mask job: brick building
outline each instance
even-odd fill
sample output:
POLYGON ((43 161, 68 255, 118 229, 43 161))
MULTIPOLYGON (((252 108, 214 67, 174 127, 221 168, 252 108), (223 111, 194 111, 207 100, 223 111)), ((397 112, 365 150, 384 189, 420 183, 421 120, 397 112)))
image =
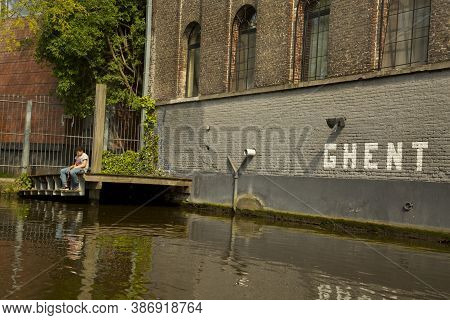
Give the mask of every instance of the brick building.
POLYGON ((449 2, 445 0, 298 0, 209 0, 154 0, 150 92, 157 100, 161 166, 175 174, 194 176, 192 201, 230 205, 233 201, 233 173, 228 157, 236 164, 243 163, 235 200, 240 208, 248 206, 328 216, 450 229, 450 218, 448 214, 450 183, 449 82, 449 2), (256 157, 246 159, 243 152, 247 147, 256 149, 256 157))
MULTIPOLYGON (((25 45, 13 51, 7 48, 5 44, 1 42, 0 47, 0 95, 17 95, 31 97, 38 95, 43 96, 54 95, 57 81, 52 74, 51 68, 47 65, 36 62, 34 55, 34 47, 25 45)), ((17 29, 15 33, 15 39, 20 42, 26 43, 30 36, 30 32, 25 29, 17 29)))
MULTIPOLYGON (((55 94, 57 80, 52 73, 51 67, 44 63, 38 63, 35 58, 34 53, 34 49, 30 44, 29 46, 31 34, 26 28, 16 28, 15 33, 15 40, 23 45, 12 51, 4 42, 0 43, 0 96, 4 96, 3 108, 0 109, 0 132, 15 132, 22 133, 24 128, 24 116, 25 110, 24 105, 25 101, 29 99, 34 101, 36 110, 35 115, 32 119, 33 123, 33 132, 48 132, 49 129, 58 133, 61 131, 54 128, 49 128, 42 124, 51 123, 57 119, 61 119, 64 111, 60 106, 55 94), (45 104, 57 105, 58 107, 53 110, 46 110, 39 106, 45 104), (16 112, 12 112, 6 105, 7 103, 16 112)), ((1 142, 18 142, 23 138, 12 135, 7 136, 1 136, 1 142)), ((32 138, 37 141, 37 137, 32 138)))
POLYGON ((364 73, 401 65, 407 67, 449 61, 449 49, 448 0, 367 0, 361 1, 351 0, 303 1, 295 0, 274 1, 264 0, 242 1, 222 0, 202 1, 198 0, 168 1, 154 0, 153 93, 159 101, 185 97, 189 35, 196 25, 201 32, 201 45, 199 49, 198 83, 200 95, 209 95, 236 91, 232 84, 236 73, 236 50, 239 34, 239 22, 248 17, 242 16, 251 12, 255 12, 254 31, 254 42, 247 52, 255 58, 252 76, 254 80, 252 86, 256 88, 281 85, 288 85, 323 78, 333 78, 364 73), (326 74, 306 74, 314 59, 322 62, 328 69, 326 74), (394 50, 393 45, 399 44, 398 52, 408 50, 412 57, 401 60, 397 52, 397 61, 390 61, 394 50), (314 30, 320 20, 321 30, 314 30), (310 48, 313 43, 318 45, 317 50, 310 48))
POLYGON ((17 173, 17 167, 21 160, 22 145, 25 126, 26 105, 28 100, 33 100, 33 108, 31 120, 31 130, 30 145, 32 163, 50 163, 49 158, 58 158, 54 155, 59 151, 64 140, 62 137, 65 133, 65 128, 62 124, 64 120, 64 108, 56 97, 56 91, 57 79, 54 77, 50 66, 36 61, 33 47, 30 40, 31 34, 26 28, 15 27, 15 40, 22 44, 15 51, 8 48, 4 42, 0 43, 0 152, 1 156, 0 165, 0 172, 17 173))

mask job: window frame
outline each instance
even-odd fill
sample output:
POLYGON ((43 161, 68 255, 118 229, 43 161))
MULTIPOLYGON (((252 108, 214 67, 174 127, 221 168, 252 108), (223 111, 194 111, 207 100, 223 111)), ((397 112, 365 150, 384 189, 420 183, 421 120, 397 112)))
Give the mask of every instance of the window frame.
POLYGON ((427 0, 427 6, 416 7, 417 0, 412 0, 412 7, 407 10, 400 11, 400 0, 393 0, 387 3, 387 13, 382 26, 383 41, 379 59, 379 69, 383 70, 386 69, 401 68, 428 64, 429 58, 430 31, 431 23, 431 7, 432 5, 431 0, 427 0), (407 13, 411 13, 411 19, 407 22, 411 24, 409 37, 399 41, 399 16, 407 13), (426 39, 426 48, 423 48, 426 54, 423 60, 413 61, 414 49, 414 40, 419 40, 421 39, 426 39), (407 63, 397 64, 398 50, 398 43, 408 42, 409 55, 407 63), (415 23, 417 11, 427 9, 427 13, 428 18, 426 27, 415 28, 415 23), (395 40, 388 43, 389 35, 388 37, 389 32, 391 17, 395 17, 396 24, 395 29, 395 40), (391 52, 392 56, 389 66, 385 64, 386 50, 391 45, 395 46, 391 52), (414 37, 418 29, 423 29, 426 28, 427 32, 425 36, 414 37), (395 5, 395 13, 391 13, 391 6, 395 5))
POLYGON ((301 68, 301 80, 306 81, 321 80, 328 77, 328 65, 326 67, 326 73, 322 77, 320 74, 320 70, 317 69, 318 66, 317 59, 326 57, 325 62, 328 64, 328 55, 329 31, 329 21, 331 13, 331 0, 325 5, 316 9, 321 9, 315 12, 314 11, 321 1, 318 0, 312 3, 310 2, 305 5, 303 21, 302 47, 301 68), (327 46, 326 54, 319 56, 318 53, 319 49, 320 27, 320 21, 323 16, 328 16, 327 35, 325 40, 323 40, 322 45, 326 42, 327 46), (315 18, 319 18, 317 23, 318 27, 317 34, 312 34, 312 28, 308 27, 309 23, 315 18), (313 42, 313 36, 315 37, 316 43, 316 56, 311 57, 311 45, 313 42), (315 67, 314 76, 310 76, 310 65, 312 59, 316 59, 316 63, 315 67))
POLYGON ((232 40, 234 32, 237 32, 237 37, 232 45, 235 51, 231 50, 234 55, 231 60, 230 71, 230 91, 240 92, 249 90, 255 87, 256 63, 257 22, 258 17, 256 8, 249 5, 245 5, 239 9, 235 17, 232 30, 232 40), (246 42, 246 46, 242 48, 242 41, 243 37, 247 37, 246 42), (242 52, 245 52, 245 61, 241 60, 241 56, 242 52), (253 59, 252 68, 249 68, 250 62, 253 59), (243 63, 245 66, 245 70, 240 69, 243 63), (249 55, 253 49, 254 56, 249 55), (241 81, 243 81, 243 86, 241 86, 241 81), (254 46, 250 46, 252 42, 254 46))
POLYGON ((191 29, 187 38, 186 70, 186 74, 185 97, 190 98, 199 96, 199 87, 200 73, 196 74, 195 71, 197 64, 200 65, 200 56, 197 62, 196 60, 196 56, 193 57, 194 61, 194 73, 192 76, 193 81, 192 84, 190 83, 191 75, 191 65, 192 51, 196 52, 197 50, 200 51, 201 45, 201 27, 197 22, 191 29), (194 85, 196 78, 197 74, 197 78, 196 93, 194 89, 193 91, 194 93, 190 94, 191 86, 195 87, 194 85), (193 36, 199 37, 199 41, 191 45, 191 40, 193 36), (198 31, 198 35, 194 34, 198 31))

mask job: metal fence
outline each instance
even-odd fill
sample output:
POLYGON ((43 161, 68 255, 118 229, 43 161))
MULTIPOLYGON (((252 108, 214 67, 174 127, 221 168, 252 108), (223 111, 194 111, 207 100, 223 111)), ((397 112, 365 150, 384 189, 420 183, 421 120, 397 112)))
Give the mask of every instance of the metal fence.
POLYGON ((22 144, 24 137, 24 127, 23 127, 26 111, 26 102, 23 97, 11 96, 0 96, 0 172, 10 174, 17 172, 21 165, 22 144))
MULTIPOLYGON (((22 172, 29 172, 35 174, 55 173, 61 168, 73 162, 75 150, 78 146, 83 147, 88 155, 92 155, 93 129, 93 117, 81 118, 65 115, 63 106, 54 98, 47 96, 28 97, 9 95, 0 95, 0 174, 16 175, 22 172)), ((108 108, 105 127, 104 148, 118 154, 128 150, 138 151, 139 147, 139 135, 140 113, 132 110, 117 108, 108 108)))
POLYGON ((134 110, 114 107, 107 108, 106 119, 105 132, 104 149, 119 154, 128 150, 137 151, 140 147, 140 133, 141 113, 134 110))

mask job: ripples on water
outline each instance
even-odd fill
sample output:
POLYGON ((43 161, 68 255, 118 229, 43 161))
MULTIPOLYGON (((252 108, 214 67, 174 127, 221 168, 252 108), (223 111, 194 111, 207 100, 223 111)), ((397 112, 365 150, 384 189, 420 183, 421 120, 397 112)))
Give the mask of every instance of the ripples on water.
POLYGON ((236 218, 202 216, 175 208, 144 208, 119 224, 114 223, 134 208, 115 206, 95 206, 55 204, 48 202, 9 202, 0 199, 0 298, 17 299, 291 299, 441 299, 450 296, 450 254, 331 236, 304 230, 260 224, 256 221, 236 218))

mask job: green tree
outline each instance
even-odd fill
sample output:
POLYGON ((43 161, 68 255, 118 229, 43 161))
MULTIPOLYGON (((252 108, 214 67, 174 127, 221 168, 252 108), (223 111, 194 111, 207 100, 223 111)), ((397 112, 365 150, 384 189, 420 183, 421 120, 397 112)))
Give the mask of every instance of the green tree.
POLYGON ((95 99, 95 84, 98 82, 107 84, 108 88, 107 104, 118 106, 123 105, 138 108, 145 107, 145 103, 155 103, 150 99, 139 99, 142 90, 145 43, 145 14, 146 0, 15 0, 7 10, 1 10, 0 39, 12 48, 25 44, 14 39, 13 30, 25 27, 31 34, 27 42, 34 42, 37 61, 49 62, 58 81, 57 94, 66 107, 66 113, 85 116, 92 113, 95 99))

